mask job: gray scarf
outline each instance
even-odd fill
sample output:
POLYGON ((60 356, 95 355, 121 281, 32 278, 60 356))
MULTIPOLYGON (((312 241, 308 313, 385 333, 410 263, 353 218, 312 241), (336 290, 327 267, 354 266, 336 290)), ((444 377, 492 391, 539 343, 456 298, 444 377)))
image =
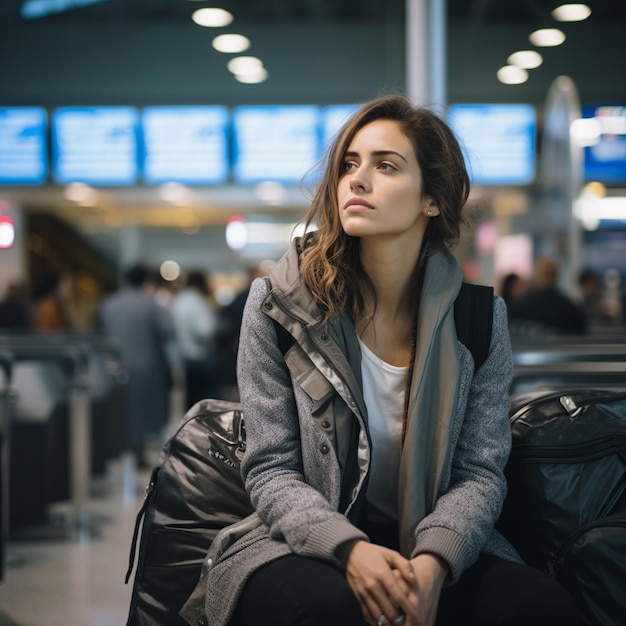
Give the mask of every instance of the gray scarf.
POLYGON ((418 523, 434 508, 448 451, 449 428, 456 409, 459 367, 453 305, 462 283, 462 271, 455 257, 448 251, 433 256, 427 262, 419 310, 415 362, 411 384, 405 439, 400 465, 399 488, 400 497, 399 510, 400 544, 402 554, 409 556, 415 546, 414 530, 418 523))

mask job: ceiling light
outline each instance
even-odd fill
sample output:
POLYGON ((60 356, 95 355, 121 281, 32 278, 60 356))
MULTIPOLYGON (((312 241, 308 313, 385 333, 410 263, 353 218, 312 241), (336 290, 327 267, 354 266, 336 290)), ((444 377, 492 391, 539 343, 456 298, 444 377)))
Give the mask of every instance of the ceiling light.
POLYGON ((176 204, 185 204, 189 202, 192 194, 188 187, 178 182, 168 182, 159 186, 158 191, 158 195, 164 200, 176 204))
POLYGON ((6 249, 11 248, 15 240, 15 227, 12 218, 8 216, 4 216, 0 215, 0 249, 6 249))
POLYGON ((585 185, 581 193, 581 197, 590 198, 599 198, 606 197, 607 193, 606 187, 603 183, 596 181, 591 181, 585 185))
POLYGON ((263 64, 261 60, 256 57, 248 56, 242 56, 240 57, 236 57, 230 60, 227 65, 229 71, 235 74, 243 75, 256 73, 263 69, 263 64))
POLYGON ((515 65, 508 65, 500 68, 497 72, 497 77, 499 81, 505 84, 520 84, 526 82, 528 79, 528 72, 524 69, 515 65))
POLYGON ((233 216, 228 219, 225 231, 226 242, 229 248, 236 251, 242 250, 247 245, 247 230, 244 218, 240 216, 233 216))
POLYGON ((229 25, 234 19, 232 14, 225 10, 217 8, 203 8, 195 11, 192 15, 192 20, 197 24, 204 27, 221 27, 229 25))
POLYGON ((263 202, 268 205, 281 206, 284 202, 286 193, 283 185, 274 181, 266 181, 258 184, 255 189, 255 195, 263 202))
POLYGON ((518 51, 510 55, 507 60, 509 64, 518 66, 518 67, 526 69, 534 69, 540 66, 543 62, 543 58, 538 52, 531 50, 521 50, 523 51, 518 51))
POLYGON ((236 80, 242 83, 249 84, 255 84, 263 82, 268 78, 268 71, 264 68, 260 68, 257 72, 245 74, 240 74, 236 73, 235 76, 236 80))
POLYGON ((162 262, 159 269, 161 277, 165 280, 169 282, 176 280, 180 276, 181 272, 179 264, 173 260, 167 260, 162 262))
POLYGON ((591 15, 591 10, 586 4, 563 4, 553 10, 551 14, 556 21, 567 22, 583 21, 591 15))
POLYGON ((217 51, 225 53, 239 53, 247 50, 250 46, 250 40, 243 35, 235 34, 224 34, 218 36, 213 39, 212 44, 217 51))
POLYGON ((95 203, 98 198, 98 192, 93 187, 81 182, 73 182, 66 186, 64 190, 64 196, 69 200, 79 203, 85 203, 88 205, 95 203))
POLYGON ((549 47, 561 45, 565 40, 565 34, 559 29, 546 28, 537 30, 530 34, 529 39, 533 45, 540 47, 549 47))

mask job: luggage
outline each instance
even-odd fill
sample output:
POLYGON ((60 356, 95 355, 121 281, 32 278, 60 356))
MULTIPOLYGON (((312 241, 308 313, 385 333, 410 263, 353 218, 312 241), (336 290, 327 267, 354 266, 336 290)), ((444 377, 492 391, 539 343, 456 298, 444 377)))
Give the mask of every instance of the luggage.
POLYGON ((626 393, 607 390, 578 390, 569 392, 535 392, 513 397, 511 407, 513 446, 506 473, 510 489, 497 527, 513 544, 527 563, 536 568, 553 573, 572 592, 590 626, 623 626, 626 622, 625 597, 621 587, 626 579, 626 530, 624 523, 626 512, 626 393), (607 611, 621 611, 608 617, 595 607, 603 607, 607 611))
POLYGON ((189 410, 178 429, 166 442, 152 472, 144 504, 138 515, 132 542, 129 566, 126 576, 127 584, 132 573, 139 531, 142 521, 141 538, 127 626, 186 626, 187 622, 178 616, 178 612, 198 582, 203 561, 214 537, 221 528, 253 512, 239 474, 239 465, 245 449, 245 434, 239 404, 220 400, 202 400, 189 410))
POLYGON ((623 626, 626 622, 626 594, 623 589, 626 582, 626 512, 622 511, 585 525, 573 534, 558 551, 550 565, 549 569, 564 586, 569 589, 579 605, 584 626, 623 626))

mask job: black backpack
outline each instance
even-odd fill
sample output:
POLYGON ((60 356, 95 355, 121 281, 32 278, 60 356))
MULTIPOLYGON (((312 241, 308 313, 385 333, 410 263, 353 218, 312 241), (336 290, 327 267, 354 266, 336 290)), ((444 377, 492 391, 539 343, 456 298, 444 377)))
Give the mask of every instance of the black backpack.
MULTIPOLYGON (((126 584, 132 575, 138 542, 139 550, 127 626, 187 626, 188 622, 180 616, 179 612, 196 587, 206 555, 216 534, 224 527, 242 519, 253 511, 239 473, 239 464, 245 450, 245 433, 240 404, 221 400, 208 399, 199 402, 188 411, 178 428, 165 443, 152 472, 143 505, 138 514, 132 540, 126 584)), ((455 321, 458 337, 472 352, 477 370, 488 355, 492 324, 493 288, 464 284, 455 303, 455 321)), ((276 323, 279 347, 284 354, 289 348, 293 338, 276 323)))
POLYGON ((125 583, 129 581, 133 569, 140 526, 141 537, 127 626, 184 626, 188 623, 179 616, 178 612, 196 586, 204 559, 215 536, 222 528, 243 518, 253 511, 240 477, 239 466, 245 447, 245 432, 239 403, 208 399, 197 403, 187 412, 181 424, 164 445, 150 477, 143 505, 136 520, 125 583))
POLYGON ((511 541, 528 565, 551 573, 570 590, 581 611, 585 626, 623 626, 626 622, 626 597, 623 587, 626 576, 626 393, 609 390, 578 390, 569 391, 534 392, 513 397, 511 405, 512 449, 506 469, 509 490, 497 528, 511 541))

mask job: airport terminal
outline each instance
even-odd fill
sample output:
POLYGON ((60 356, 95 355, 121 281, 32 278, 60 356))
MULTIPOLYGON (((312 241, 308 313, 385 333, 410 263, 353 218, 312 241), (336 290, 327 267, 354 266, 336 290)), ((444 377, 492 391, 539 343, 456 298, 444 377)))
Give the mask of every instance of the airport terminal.
MULTIPOLYGON (((0 19, 0 626, 146 626, 214 623, 176 618, 129 619, 135 569, 124 583, 137 518, 162 447, 192 406, 206 398, 240 402, 236 365, 243 309, 253 280, 270 277, 296 239, 304 242, 318 227, 306 218, 342 130, 366 103, 387 95, 401 95, 445 121, 459 142, 471 185, 463 211, 467 218, 453 252, 465 282, 489 287, 504 301, 512 361, 509 395, 513 450, 506 472, 510 498, 496 526, 528 562, 574 590, 584 626, 616 626, 626 624, 626 606, 615 581, 626 574, 626 560, 609 556, 626 550, 626 92, 624 80, 626 4, 612 0, 567 4, 552 0, 362 0, 1 0, 0 19), (557 414, 530 404, 528 393, 554 398, 563 418, 571 449, 584 449, 576 460, 559 460, 540 476, 515 469, 534 427, 525 411, 552 416, 535 429, 536 438, 552 436, 557 414), (573 582, 561 551, 587 526, 607 528, 597 552, 581 556, 598 577, 592 581, 573 582), (540 505, 514 501, 530 477, 549 495, 540 505), (571 466, 563 484, 548 482, 571 466)), ((324 394, 315 390, 313 416, 326 437, 324 394)), ((455 319, 458 341, 476 366, 481 362, 455 319)), ((293 332, 284 345, 277 330, 278 347, 290 369, 291 341, 304 345, 293 332)), ((413 339, 407 391, 419 351, 413 339)), ((341 396, 341 384, 328 374, 327 387, 341 396)), ((382 614, 364 620, 382 625, 393 621, 382 614)), ((292 369, 300 394, 310 393, 292 369)))

